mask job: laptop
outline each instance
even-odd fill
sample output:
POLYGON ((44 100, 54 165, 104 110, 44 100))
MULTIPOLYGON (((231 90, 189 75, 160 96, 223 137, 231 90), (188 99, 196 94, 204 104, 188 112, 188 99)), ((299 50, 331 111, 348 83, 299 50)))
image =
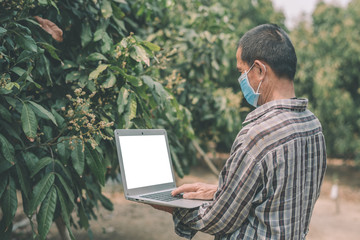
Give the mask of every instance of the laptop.
POLYGON ((210 201, 183 199, 182 196, 171 196, 171 192, 176 186, 166 131, 163 129, 117 129, 114 131, 120 168, 125 197, 128 200, 151 204, 190 209, 198 207, 205 203, 209 203, 210 201))

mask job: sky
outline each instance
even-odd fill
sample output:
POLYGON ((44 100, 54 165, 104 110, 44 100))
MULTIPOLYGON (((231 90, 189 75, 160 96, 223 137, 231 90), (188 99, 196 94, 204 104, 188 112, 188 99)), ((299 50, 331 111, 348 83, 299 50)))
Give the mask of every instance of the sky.
MULTIPOLYGON (((291 29, 296 23, 299 18, 303 13, 307 16, 310 16, 319 0, 272 0, 274 8, 283 10, 284 13, 286 18, 286 26, 291 29)), ((331 3, 337 5, 343 6, 347 6, 347 4, 352 0, 323 0, 327 3, 331 3)))

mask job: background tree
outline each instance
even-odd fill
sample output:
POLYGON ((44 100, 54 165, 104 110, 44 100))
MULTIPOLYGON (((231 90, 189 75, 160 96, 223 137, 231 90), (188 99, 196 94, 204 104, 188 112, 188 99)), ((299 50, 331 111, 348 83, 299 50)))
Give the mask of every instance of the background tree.
POLYGON ((360 32, 357 26, 360 21, 359 15, 360 11, 360 1, 354 0, 345 8, 319 2, 312 16, 312 24, 304 22, 294 29, 291 34, 298 54, 298 71, 296 79, 297 83, 296 85, 297 95, 309 98, 310 106, 321 121, 326 139, 327 145, 327 152, 330 157, 336 157, 348 159, 360 159, 360 142, 359 138, 360 128, 360 112, 359 108, 360 98, 360 73, 358 67, 360 63, 359 55, 360 53, 360 32))
MULTIPOLYGON (((243 33, 255 26, 264 23, 275 22, 284 27, 284 14, 274 11, 271 0, 260 0, 256 1, 246 0, 232 1, 228 0, 218 1, 189 0, 173 1, 165 1, 166 10, 159 8, 158 1, 145 1, 138 0, 131 2, 130 7, 140 11, 132 11, 137 23, 132 29, 135 33, 165 49, 168 60, 166 69, 159 69, 159 73, 164 84, 171 86, 178 101, 189 109, 193 117, 192 123, 196 136, 201 143, 203 148, 210 150, 206 147, 209 142, 216 143, 216 150, 228 152, 235 137, 242 125, 243 117, 250 109, 250 105, 243 102, 238 81, 239 74, 236 70, 236 62, 235 53, 238 41, 243 33), (155 21, 149 21, 149 13, 156 14, 155 21), (170 81, 164 76, 173 76, 177 81, 170 81)), ((196 155, 187 156, 193 158, 196 162, 196 155)))

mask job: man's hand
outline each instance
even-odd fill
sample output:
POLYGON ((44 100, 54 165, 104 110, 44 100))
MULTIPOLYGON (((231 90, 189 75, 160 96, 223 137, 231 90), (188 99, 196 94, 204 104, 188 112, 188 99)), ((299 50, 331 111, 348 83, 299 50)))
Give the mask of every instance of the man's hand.
POLYGON ((203 183, 194 183, 192 184, 185 184, 172 191, 172 195, 174 196, 183 193, 183 198, 188 199, 210 200, 212 200, 216 191, 217 191, 218 185, 207 184, 203 183))
POLYGON ((151 206, 156 209, 159 210, 167 212, 171 214, 173 214, 174 208, 165 206, 157 205, 150 204, 150 206, 151 206))

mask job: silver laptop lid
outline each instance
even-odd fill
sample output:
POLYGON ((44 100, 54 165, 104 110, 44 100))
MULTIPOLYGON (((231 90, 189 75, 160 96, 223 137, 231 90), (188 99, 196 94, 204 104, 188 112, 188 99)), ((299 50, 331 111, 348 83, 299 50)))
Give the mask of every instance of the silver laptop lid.
POLYGON ((119 162, 125 195, 128 196, 136 195, 168 189, 176 187, 173 173, 167 136, 166 131, 163 129, 117 129, 115 132, 115 136, 119 162))

